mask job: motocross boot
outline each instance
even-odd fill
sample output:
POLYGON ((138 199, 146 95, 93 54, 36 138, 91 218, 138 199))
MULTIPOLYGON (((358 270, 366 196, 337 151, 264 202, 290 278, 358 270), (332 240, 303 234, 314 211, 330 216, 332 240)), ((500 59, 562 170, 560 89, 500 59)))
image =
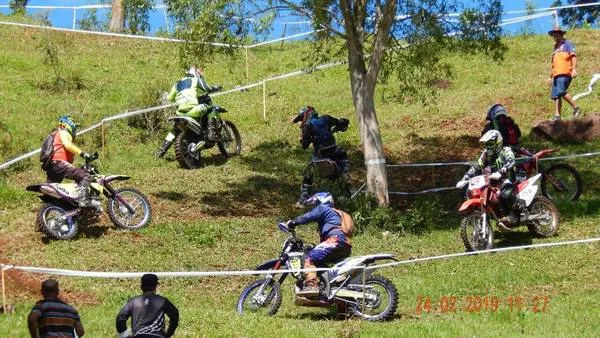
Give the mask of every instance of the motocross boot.
POLYGON ((296 295, 301 297, 310 298, 317 298, 320 292, 317 280, 315 279, 307 279, 304 283, 304 287, 300 290, 296 292, 296 295))
POLYGON ((90 184, 90 183, 86 181, 82 181, 80 184, 80 192, 78 198, 78 205, 80 208, 84 208, 92 206, 91 205, 90 184))
POLYGON ((169 141, 165 140, 159 150, 156 151, 155 156, 157 158, 162 158, 166 153, 171 146, 172 145, 172 141, 169 141))
POLYGON ((210 141, 214 142, 218 142, 219 138, 217 134, 217 123, 216 119, 212 118, 209 118, 208 121, 208 128, 207 126, 208 131, 207 140, 210 141))
POLYGON ((311 187, 311 185, 306 184, 302 184, 301 189, 301 193, 299 198, 295 204, 294 206, 299 209, 304 208, 306 202, 309 196, 309 190, 311 187))

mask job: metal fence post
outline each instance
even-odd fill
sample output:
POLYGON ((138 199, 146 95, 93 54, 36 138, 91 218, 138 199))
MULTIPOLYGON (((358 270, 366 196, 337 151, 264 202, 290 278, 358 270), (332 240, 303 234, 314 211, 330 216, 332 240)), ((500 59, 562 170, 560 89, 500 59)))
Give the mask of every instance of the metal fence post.
POLYGON ((76 26, 76 9, 77 8, 73 7, 73 14, 72 29, 75 30, 76 26))
POLYGON ((263 80, 263 120, 266 120, 266 110, 267 112, 266 105, 266 82, 267 81, 263 80))

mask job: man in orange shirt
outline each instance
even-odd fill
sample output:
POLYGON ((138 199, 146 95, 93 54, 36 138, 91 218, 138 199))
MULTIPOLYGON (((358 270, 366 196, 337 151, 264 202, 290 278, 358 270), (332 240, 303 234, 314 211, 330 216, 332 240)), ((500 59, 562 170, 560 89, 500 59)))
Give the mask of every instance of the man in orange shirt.
POLYGON ((553 120, 561 120, 562 97, 573 107, 573 116, 577 118, 580 114, 580 108, 576 105, 571 96, 567 91, 572 79, 578 75, 576 70, 577 62, 574 45, 569 41, 563 38, 566 31, 561 30, 558 26, 547 33, 554 38, 555 44, 552 56, 552 62, 550 78, 548 80, 548 84, 551 85, 551 98, 554 102, 555 110, 555 114, 553 120))
POLYGON ((90 206, 90 184, 93 178, 87 171, 81 168, 77 168, 72 165, 75 155, 79 155, 85 159, 89 159, 91 155, 83 151, 74 144, 77 124, 69 116, 61 116, 58 121, 58 129, 54 135, 53 146, 54 150, 50 162, 42 167, 46 171, 48 182, 60 183, 65 178, 72 179, 77 182, 81 190, 79 197, 79 207, 86 207, 90 206))

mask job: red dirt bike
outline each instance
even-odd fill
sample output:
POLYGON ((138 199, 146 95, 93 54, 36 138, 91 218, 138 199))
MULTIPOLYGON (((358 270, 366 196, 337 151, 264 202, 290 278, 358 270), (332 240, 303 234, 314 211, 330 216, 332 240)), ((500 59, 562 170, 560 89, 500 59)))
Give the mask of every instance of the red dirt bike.
POLYGON ((516 185, 514 192, 522 210, 514 224, 505 224, 500 220, 505 214, 501 212, 500 173, 496 173, 476 176, 468 180, 462 180, 457 183, 457 188, 463 188, 468 184, 467 199, 459 208, 458 213, 463 217, 460 227, 460 236, 467 251, 487 250, 493 248, 493 234, 492 223, 496 223, 498 227, 504 231, 509 231, 523 224, 527 226, 530 232, 539 237, 549 237, 557 234, 559 223, 559 215, 556 207, 550 199, 538 195, 538 182, 543 174, 538 174, 516 185))
POLYGON ((544 149, 532 155, 527 151, 516 151, 516 155, 526 155, 523 157, 517 157, 517 183, 538 173, 542 174, 541 191, 544 196, 556 202, 571 201, 576 201, 582 193, 582 179, 580 174, 573 166, 563 163, 554 164, 547 168, 540 167, 540 160, 549 154, 557 151, 560 149, 544 149))

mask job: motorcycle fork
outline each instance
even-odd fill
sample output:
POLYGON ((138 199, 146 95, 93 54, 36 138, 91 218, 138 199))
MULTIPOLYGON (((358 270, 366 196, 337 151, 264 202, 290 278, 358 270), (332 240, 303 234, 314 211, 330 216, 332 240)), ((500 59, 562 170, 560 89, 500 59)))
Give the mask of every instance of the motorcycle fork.
POLYGON ((135 214, 135 210, 118 194, 116 192, 108 183, 104 183, 106 184, 103 184, 105 191, 105 195, 109 198, 113 197, 123 205, 124 205, 131 214, 135 214))

